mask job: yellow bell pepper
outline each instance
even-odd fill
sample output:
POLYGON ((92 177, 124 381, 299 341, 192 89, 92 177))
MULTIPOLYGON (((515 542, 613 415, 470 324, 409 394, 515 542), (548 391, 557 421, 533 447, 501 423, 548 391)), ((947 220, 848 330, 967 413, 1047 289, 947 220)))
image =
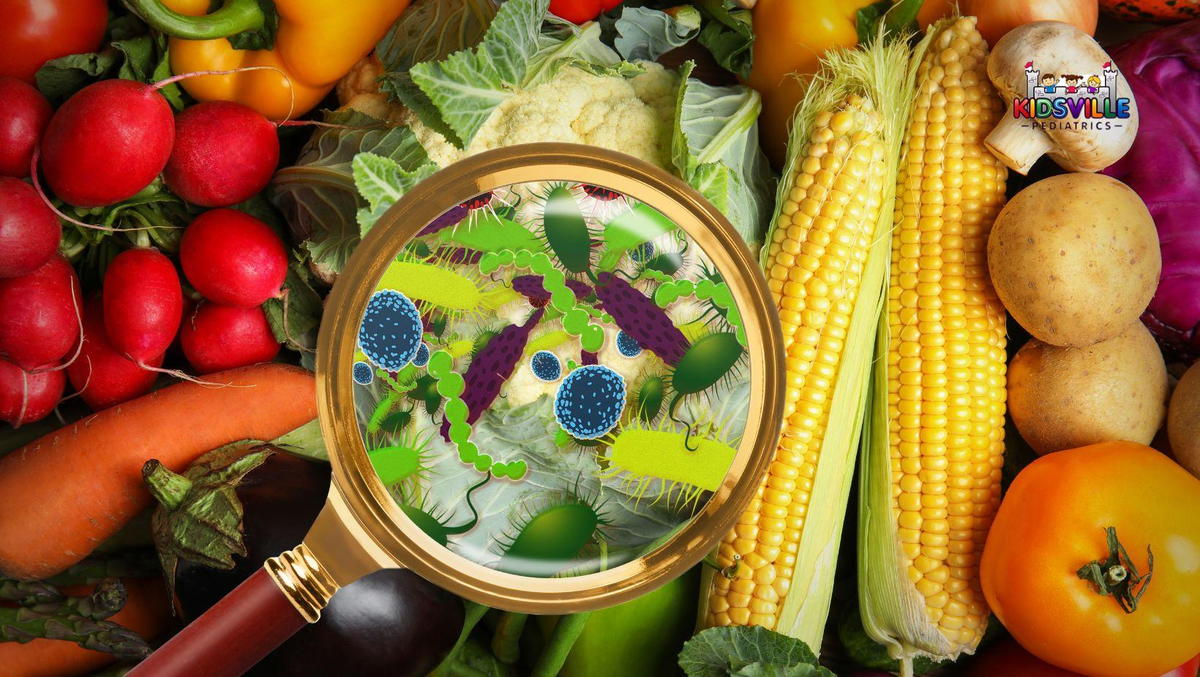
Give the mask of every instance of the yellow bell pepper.
POLYGON ((192 96, 201 101, 226 100, 242 103, 273 119, 300 116, 315 107, 356 62, 369 53, 407 6, 410 0, 275 0, 279 21, 273 50, 237 50, 225 37, 263 26, 264 18, 257 0, 228 0, 216 11, 209 14, 210 0, 128 0, 132 8, 153 27, 171 36, 169 47, 172 71, 177 74, 213 70, 228 70, 253 66, 268 66, 279 70, 254 70, 225 75, 207 75, 184 79, 181 84, 192 96))
POLYGON ((804 95, 804 84, 793 75, 811 75, 817 71, 819 60, 826 50, 839 47, 852 47, 857 43, 856 22, 857 10, 875 0, 759 0, 752 11, 755 40, 753 47, 753 65, 747 83, 759 92, 763 101, 760 125, 764 148, 776 167, 782 166, 785 157, 789 129, 794 109, 804 95))

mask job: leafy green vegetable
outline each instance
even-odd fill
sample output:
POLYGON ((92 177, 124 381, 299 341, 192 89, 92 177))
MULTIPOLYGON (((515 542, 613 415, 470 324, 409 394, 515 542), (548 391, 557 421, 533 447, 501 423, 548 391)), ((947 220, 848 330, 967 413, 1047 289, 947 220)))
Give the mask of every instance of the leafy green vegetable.
POLYGON ((494 110, 517 91, 548 81, 562 65, 576 58, 598 65, 616 65, 621 59, 600 41, 599 24, 577 27, 547 15, 550 0, 510 0, 502 5, 477 48, 455 52, 443 60, 416 64, 410 69, 411 86, 404 77, 388 76, 386 89, 415 112, 424 123, 438 131, 449 130, 447 138, 461 148, 469 144, 494 110), (543 19, 551 21, 554 27, 550 32, 542 32, 543 19))
POLYGON ((679 655, 679 665, 689 677, 835 677, 834 673, 820 666, 814 653, 804 642, 758 626, 712 627, 699 633, 686 643, 679 655))
POLYGON ((118 59, 115 50, 107 50, 102 52, 94 53, 72 54, 48 61, 35 74, 38 89, 51 101, 57 103, 62 101, 94 80, 99 79, 112 69, 118 59))
POLYGON ((496 12, 496 5, 490 0, 417 0, 410 5, 376 47, 375 53, 388 72, 407 72, 413 65, 426 61, 443 59, 453 53, 478 43, 496 12))
POLYGON ((758 144, 757 116, 761 108, 760 96, 751 89, 739 86, 716 87, 688 78, 695 64, 687 61, 681 69, 681 80, 676 107, 677 114, 672 146, 672 160, 680 175, 722 211, 753 250, 760 243, 763 228, 770 216, 774 178, 758 144))
POLYGON ((366 235, 378 219, 389 208, 401 197, 420 181, 433 174, 438 168, 431 162, 407 171, 395 160, 370 153, 359 153, 352 162, 354 182, 360 195, 367 200, 369 206, 358 210, 357 219, 362 235, 366 235))
MULTIPOLYGON (((131 15, 119 15, 110 22, 107 32, 108 46, 96 53, 73 54, 49 61, 41 67, 35 76, 39 90, 52 102, 57 104, 92 82, 112 77, 150 83, 171 76, 166 37, 152 31, 136 17, 131 15)), ((185 106, 182 90, 176 83, 158 90, 177 111, 185 106)))
POLYGON ((284 285, 284 299, 270 299, 263 304, 263 309, 276 340, 297 351, 312 351, 315 346, 315 338, 309 334, 318 326, 322 310, 322 297, 313 289, 310 272, 301 262, 293 262, 289 268, 284 285))
MULTIPOLYGON (((406 74, 388 74, 383 86, 412 109, 423 123, 440 132, 460 148, 469 143, 499 105, 520 91, 550 80, 563 65, 606 76, 630 77, 640 73, 642 67, 625 61, 600 41, 601 29, 597 22, 578 28, 545 14, 549 0, 510 0, 502 6, 479 47, 454 54, 443 61, 413 65, 410 81, 406 74)), ((714 87, 688 78, 694 66, 690 62, 681 69, 672 134, 672 162, 677 173, 723 211, 748 244, 756 248, 770 214, 773 178, 758 145, 757 116, 761 106, 758 94, 744 86, 714 87)), ((354 178, 369 207, 358 212, 361 231, 369 229, 381 213, 420 178, 421 166, 364 159, 354 178)), ((630 53, 650 55, 664 48, 655 31, 666 31, 665 13, 630 6, 615 23, 619 46, 630 53)))
POLYGON ((893 34, 908 30, 916 31, 916 18, 924 0, 881 0, 859 9, 856 15, 856 29, 859 41, 864 44, 868 44, 880 35, 881 24, 885 34, 893 34))
POLYGON ((617 35, 613 41, 614 47, 624 60, 656 60, 660 56, 691 41, 700 32, 700 13, 693 7, 685 4, 673 15, 653 9, 642 7, 625 7, 613 25, 617 35))
POLYGON ((748 77, 752 64, 752 49, 755 37, 753 32, 750 14, 747 10, 736 10, 728 0, 698 0, 696 4, 707 19, 699 35, 699 42, 711 52, 719 65, 743 78, 748 77))
POLYGON ((273 179, 270 195, 273 204, 284 214, 294 236, 310 255, 319 277, 329 283, 342 268, 360 237, 360 228, 356 219, 358 210, 367 205, 356 189, 352 169, 352 160, 359 152, 369 152, 397 163, 402 169, 411 170, 428 163, 428 156, 409 128, 390 126, 365 114, 351 111, 327 114, 325 121, 342 127, 318 129, 304 146, 295 164, 280 170, 273 179))
POLYGON ((103 230, 64 223, 60 251, 76 266, 85 287, 97 286, 110 260, 124 248, 153 246, 170 253, 176 252, 183 230, 199 211, 166 190, 161 181, 157 180, 136 195, 117 204, 96 208, 80 208, 55 201, 58 209, 69 216, 83 222, 114 230, 103 230))
POLYGON ((278 29, 279 17, 273 0, 257 0, 263 12, 264 24, 261 28, 238 33, 227 38, 233 47, 240 50, 268 50, 274 48, 278 29))

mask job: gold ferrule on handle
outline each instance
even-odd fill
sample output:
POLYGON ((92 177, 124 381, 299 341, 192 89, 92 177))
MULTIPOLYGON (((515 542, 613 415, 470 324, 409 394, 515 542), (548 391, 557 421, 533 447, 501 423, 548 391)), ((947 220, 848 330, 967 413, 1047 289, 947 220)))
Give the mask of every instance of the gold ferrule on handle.
POLYGON ((268 559, 264 566, 268 574, 285 594, 296 609, 310 624, 319 621, 323 609, 340 586, 321 565, 308 547, 303 543, 294 549, 268 559))

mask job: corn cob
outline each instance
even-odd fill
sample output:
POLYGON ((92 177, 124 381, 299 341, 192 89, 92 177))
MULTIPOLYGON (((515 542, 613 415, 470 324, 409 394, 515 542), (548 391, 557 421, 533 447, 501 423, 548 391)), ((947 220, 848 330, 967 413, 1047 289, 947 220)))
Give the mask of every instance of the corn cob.
POLYGON ((758 625, 800 638, 811 647, 818 648, 829 607, 837 551, 865 406, 870 360, 883 295, 900 120, 892 97, 903 97, 907 86, 907 49, 902 43, 879 40, 871 49, 834 52, 797 113, 775 219, 764 250, 763 263, 783 329, 788 381, 782 433, 774 459, 755 497, 716 553, 718 572, 711 573, 700 619, 702 625, 758 625))
POLYGON ((899 170, 886 317, 882 323, 874 391, 874 417, 869 419, 861 490, 859 591, 865 629, 900 659, 923 653, 944 659, 975 650, 989 614, 978 583, 978 558, 999 498, 1004 445, 1005 370, 1005 312, 990 285, 985 257, 990 226, 1004 202, 1006 169, 984 146, 984 137, 1001 116, 1001 103, 986 74, 987 47, 972 18, 960 17, 939 21, 926 38, 916 75, 916 92, 899 170))

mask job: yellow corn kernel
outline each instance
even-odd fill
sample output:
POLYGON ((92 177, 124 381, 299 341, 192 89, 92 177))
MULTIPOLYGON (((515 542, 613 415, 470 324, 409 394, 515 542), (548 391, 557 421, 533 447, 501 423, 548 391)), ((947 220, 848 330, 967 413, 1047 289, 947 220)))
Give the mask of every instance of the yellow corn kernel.
POLYGON ((931 28, 922 60, 916 69, 916 97, 900 163, 887 308, 887 428, 880 439, 888 443, 867 445, 871 468, 889 468, 890 485, 863 491, 864 507, 891 500, 891 543, 873 543, 884 556, 866 555, 859 579, 867 631, 879 641, 900 646, 902 655, 924 653, 947 659, 974 650, 985 628, 988 612, 977 583, 980 546, 999 502, 999 469, 1002 464, 1005 396, 1005 311, 992 290, 983 257, 991 224, 1004 203, 1006 169, 984 146, 984 137, 1001 116, 1001 102, 986 75, 987 46, 970 16, 944 20, 931 28), (867 579, 896 575, 923 600, 925 624, 907 621, 918 614, 896 614, 897 602, 873 599, 867 579))
MULTIPOLYGON (((748 622, 776 629, 779 609, 785 601, 798 545, 804 535, 805 516, 830 410, 831 396, 872 239, 879 218, 885 186, 885 146, 880 134, 881 118, 870 99, 852 94, 836 110, 816 117, 807 156, 795 163, 790 187, 782 191, 781 219, 767 246, 766 269, 773 296, 781 311, 787 367, 784 432, 760 493, 763 500, 746 511, 724 543, 742 555, 732 586, 713 585, 705 625, 748 622), (747 555, 744 539, 754 524, 756 539, 765 547, 747 555)), ((730 567, 729 547, 718 549, 718 567, 730 567)))

